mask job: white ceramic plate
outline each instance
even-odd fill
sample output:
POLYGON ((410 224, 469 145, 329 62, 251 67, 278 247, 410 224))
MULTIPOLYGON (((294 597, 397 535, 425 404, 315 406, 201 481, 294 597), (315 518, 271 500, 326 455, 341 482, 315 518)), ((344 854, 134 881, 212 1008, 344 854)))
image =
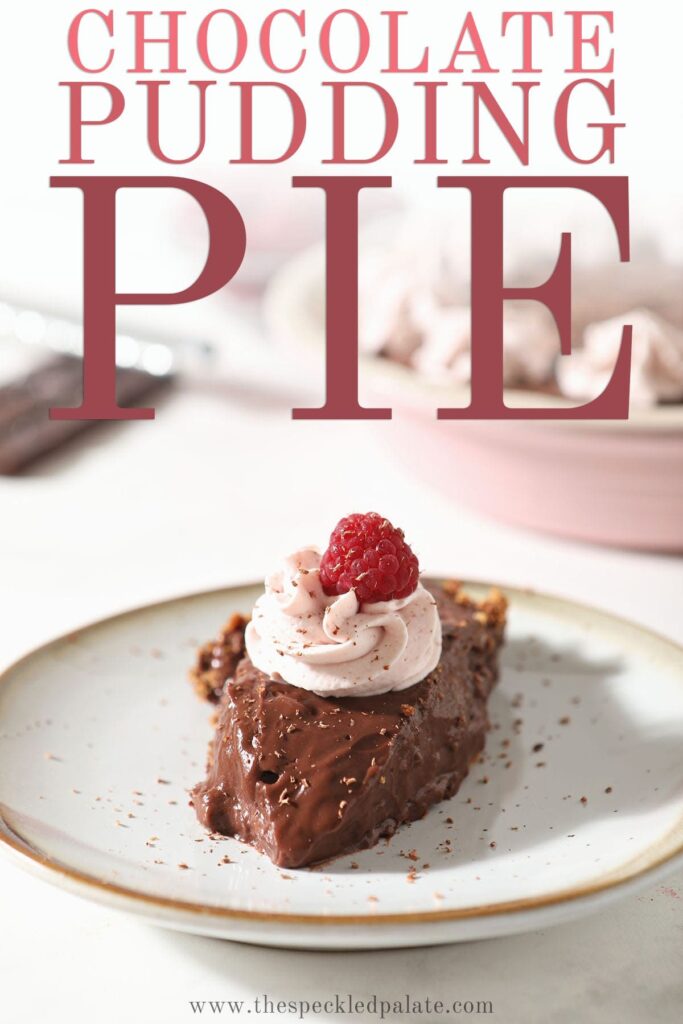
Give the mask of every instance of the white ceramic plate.
POLYGON ((232 839, 212 840, 202 831, 188 805, 187 790, 202 776, 206 745, 210 737, 209 712, 184 681, 196 644, 212 635, 233 610, 249 610, 260 588, 251 586, 181 598, 114 617, 42 647, 5 672, 0 684, 0 846, 26 868, 73 892, 170 927, 268 945, 346 949, 431 944, 506 934, 546 926, 584 913, 652 881, 680 861, 683 848, 683 680, 681 651, 674 644, 602 613, 561 600, 510 589, 511 613, 500 683, 491 701, 492 728, 482 763, 476 765, 458 794, 386 843, 311 871, 282 870, 232 839))

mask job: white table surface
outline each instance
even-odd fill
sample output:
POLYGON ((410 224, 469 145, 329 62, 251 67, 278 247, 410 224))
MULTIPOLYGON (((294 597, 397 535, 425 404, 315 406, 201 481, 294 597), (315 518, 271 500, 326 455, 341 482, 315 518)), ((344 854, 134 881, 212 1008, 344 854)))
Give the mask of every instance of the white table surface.
MULTIPOLYGON (((293 423, 287 402, 267 405, 241 388, 220 395, 184 390, 160 403, 157 421, 114 425, 20 480, 0 479, 0 664, 50 637, 116 610, 182 592, 262 577, 283 551, 300 542, 323 541, 340 514, 375 507, 402 525, 417 547, 425 570, 545 589, 611 610, 681 641, 681 560, 601 549, 532 534, 501 525, 455 505, 413 478, 390 449, 391 423, 293 423)), ((393 998, 403 989, 415 998, 492 1000, 496 1019, 507 1022, 668 1022, 680 1019, 683 996, 683 873, 582 921, 524 936, 443 948, 356 954, 319 954, 270 950, 167 932, 69 896, 0 861, 0 1018, 11 1024, 75 1022, 169 1024, 195 1019, 189 1000, 250 1000, 266 991, 272 999, 315 999, 339 992, 393 998)), ((243 352, 260 341, 248 323, 237 330, 243 352)), ((267 355, 272 379, 297 374, 267 355)), ((252 375, 265 372, 259 361, 246 367, 252 375)), ((309 1021, 340 1019, 311 1013, 309 1021)))

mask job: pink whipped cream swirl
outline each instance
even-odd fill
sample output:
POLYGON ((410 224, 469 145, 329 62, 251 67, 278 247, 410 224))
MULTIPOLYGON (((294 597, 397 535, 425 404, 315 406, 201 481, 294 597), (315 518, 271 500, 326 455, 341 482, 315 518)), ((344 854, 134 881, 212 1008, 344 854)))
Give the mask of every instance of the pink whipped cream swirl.
POLYGON ((245 636, 247 651, 254 665, 269 676, 278 676, 288 683, 314 692, 322 697, 365 696, 406 689, 425 678, 438 664, 442 646, 441 625, 434 597, 421 585, 406 598, 360 605, 354 590, 334 597, 324 594, 319 574, 320 552, 313 548, 304 548, 288 557, 280 570, 267 577, 265 592, 257 601, 245 636))

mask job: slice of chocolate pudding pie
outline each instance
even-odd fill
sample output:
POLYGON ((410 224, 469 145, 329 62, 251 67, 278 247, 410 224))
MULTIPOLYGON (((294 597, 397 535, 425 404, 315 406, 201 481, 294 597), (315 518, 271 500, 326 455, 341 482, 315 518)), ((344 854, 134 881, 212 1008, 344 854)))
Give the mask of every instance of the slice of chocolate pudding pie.
POLYGON ((456 582, 421 584, 417 560, 400 531, 374 512, 341 519, 324 554, 305 548, 286 560, 282 570, 270 576, 250 620, 234 615, 216 640, 203 646, 190 676, 199 694, 218 705, 216 733, 210 747, 206 781, 196 786, 191 797, 200 821, 211 831, 234 836, 256 847, 280 866, 302 867, 373 845, 380 837, 391 835, 402 823, 422 817, 433 803, 454 795, 484 743, 488 724, 486 703, 497 676, 497 657, 504 635, 506 599, 496 590, 479 604, 466 596, 456 582))

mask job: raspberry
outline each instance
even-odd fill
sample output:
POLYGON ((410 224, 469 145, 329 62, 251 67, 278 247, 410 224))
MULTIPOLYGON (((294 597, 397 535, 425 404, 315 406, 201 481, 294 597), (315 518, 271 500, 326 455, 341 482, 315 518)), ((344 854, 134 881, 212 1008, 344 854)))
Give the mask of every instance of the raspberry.
POLYGON ((407 597, 417 588, 419 573, 418 560, 405 540, 403 531, 394 527, 387 519, 374 512, 363 514, 355 513, 340 520, 332 533, 328 547, 322 556, 320 566, 320 577, 325 593, 331 596, 354 590, 361 604, 407 597))

